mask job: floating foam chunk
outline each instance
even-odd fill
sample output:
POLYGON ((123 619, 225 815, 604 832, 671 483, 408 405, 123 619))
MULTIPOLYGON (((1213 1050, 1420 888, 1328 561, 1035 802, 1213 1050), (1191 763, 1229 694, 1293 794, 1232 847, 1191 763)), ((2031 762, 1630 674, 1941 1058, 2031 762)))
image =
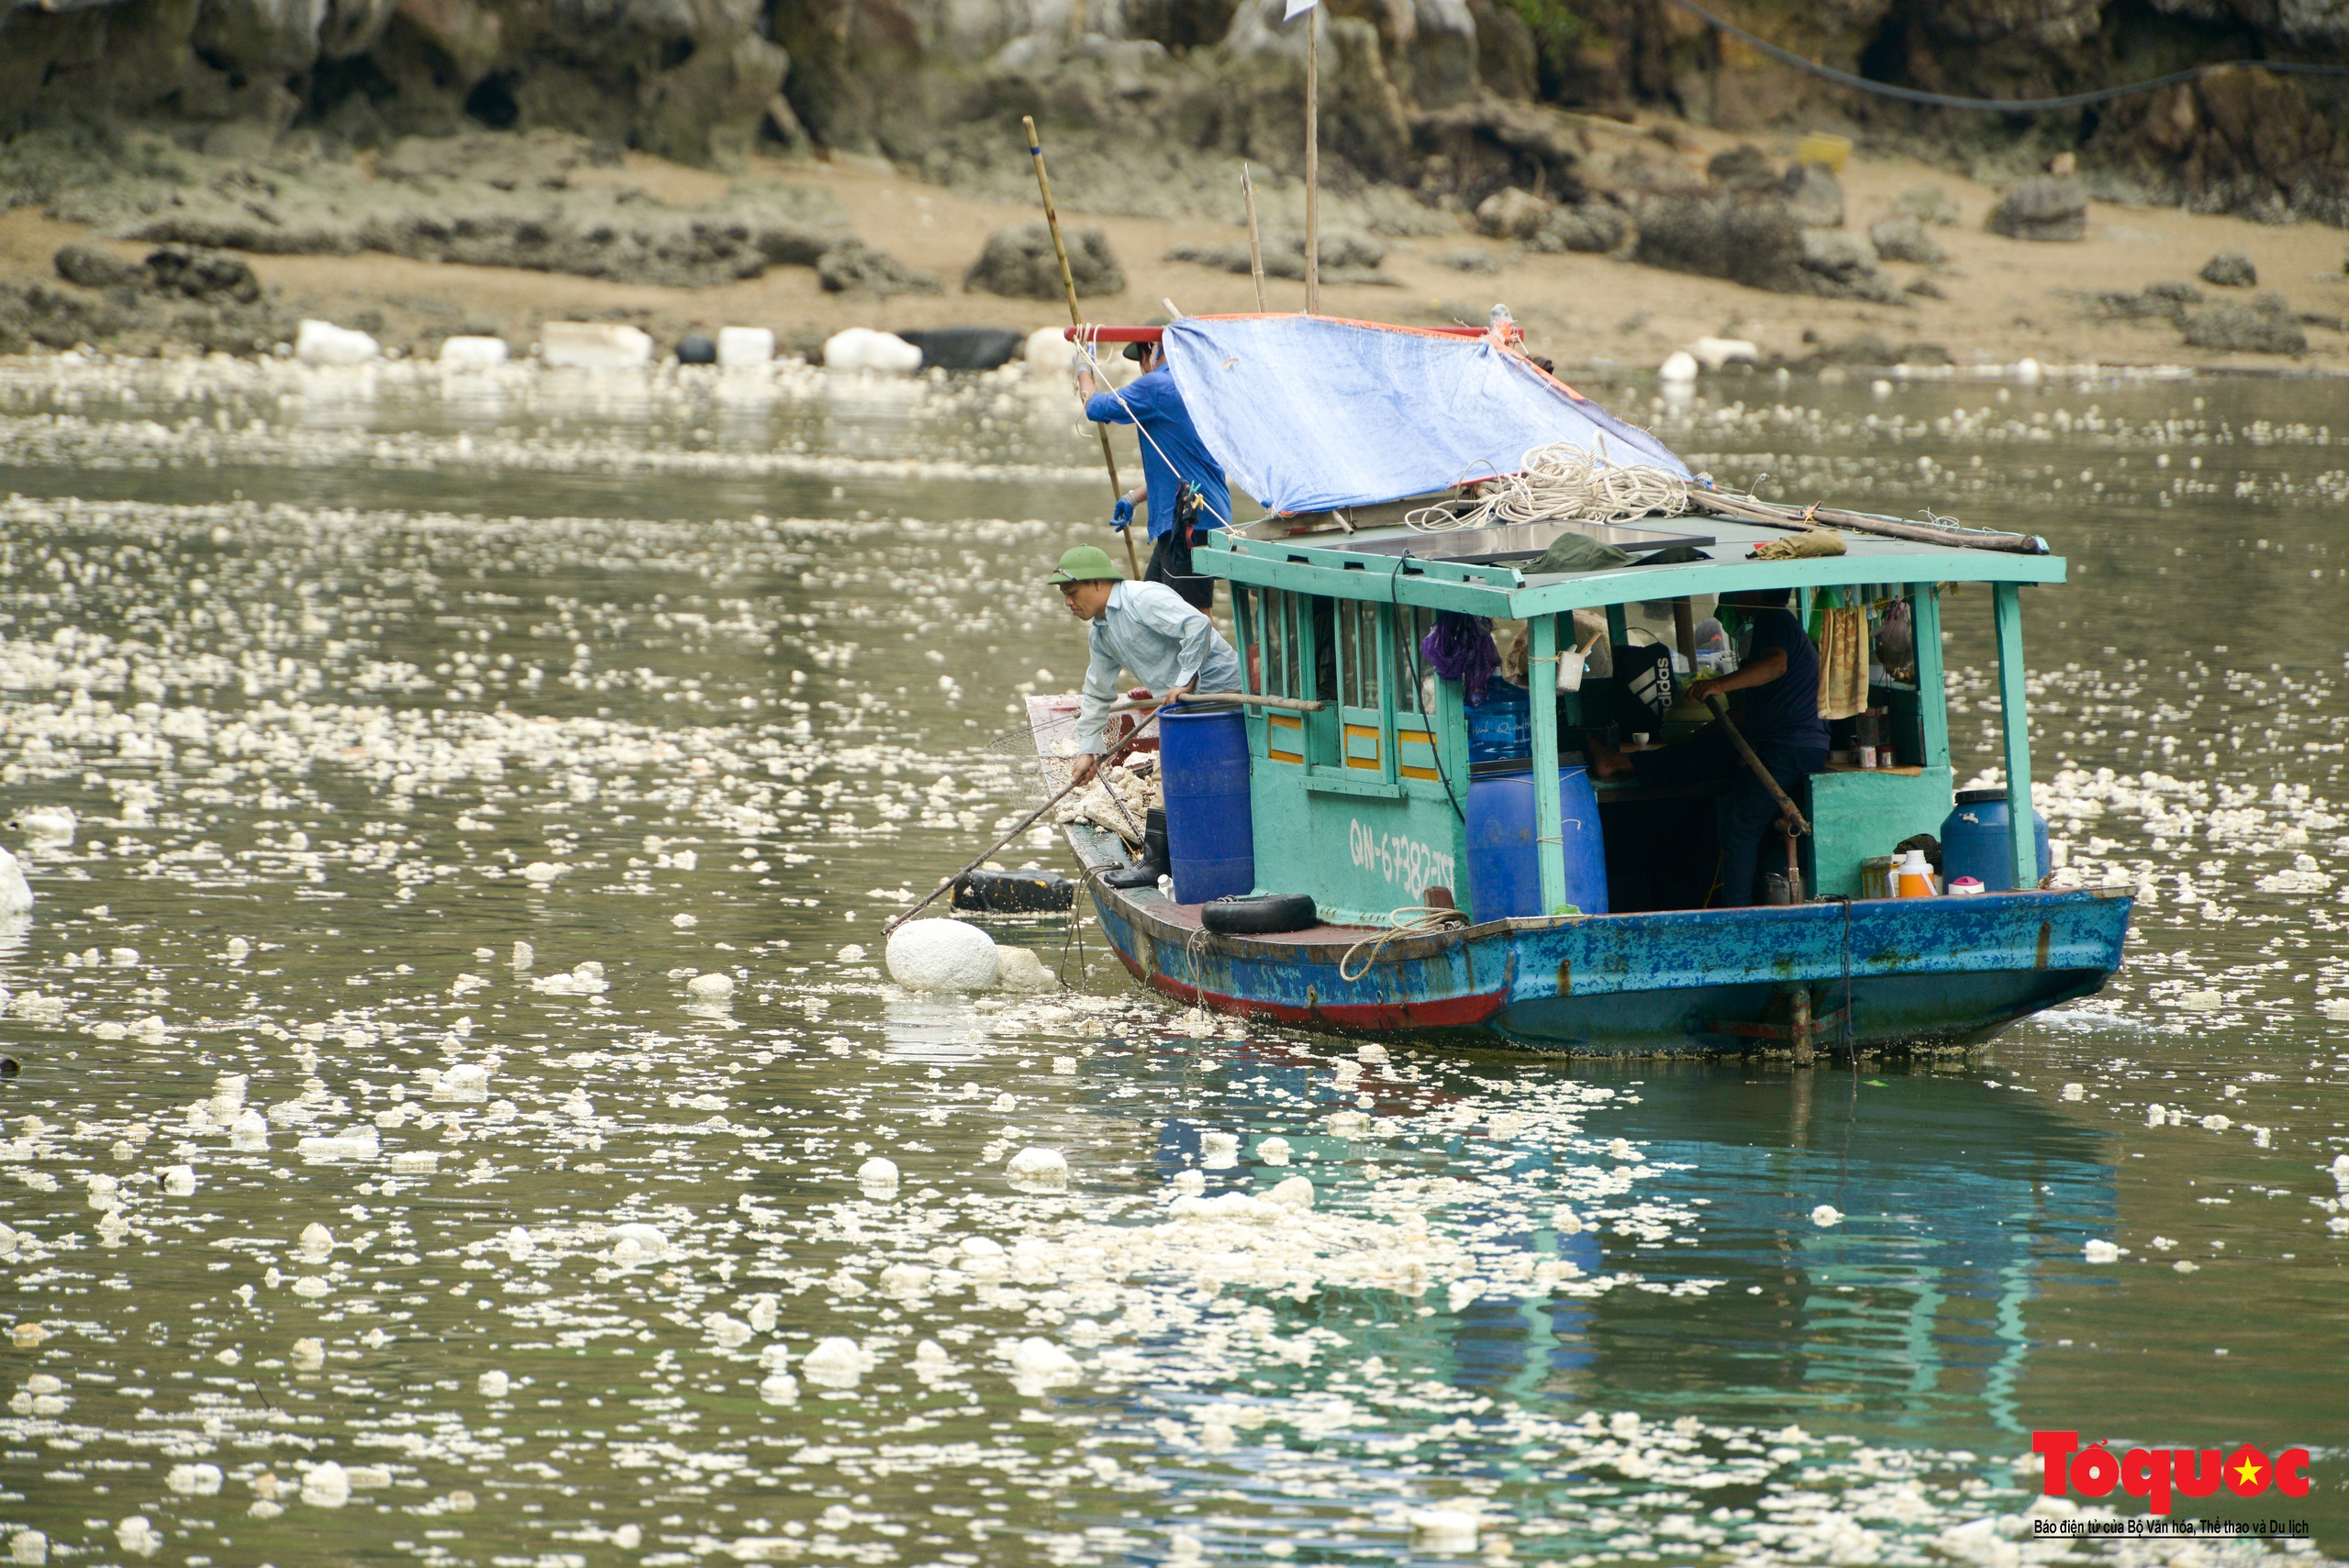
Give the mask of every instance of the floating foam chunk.
POLYGON ((2214 1114, 2200 1118, 2200 1126, 2208 1130, 2220 1131, 2225 1130, 2232 1125, 2232 1119, 2223 1115, 2214 1114))
POLYGON ((267 1120, 256 1110, 247 1107, 230 1127, 230 1146, 233 1151, 263 1151, 268 1148, 269 1129, 267 1120))
POLYGON ((1429 1508, 1409 1511, 1408 1520, 1415 1545, 1426 1550, 1440 1551, 1470 1551, 1475 1550, 1481 1526, 1479 1515, 1472 1510, 1453 1508, 1429 1508))
POLYGON ((509 346, 500 338, 479 335, 459 335, 444 339, 438 356, 439 362, 445 366, 466 368, 483 368, 505 364, 509 359, 509 346))
POLYGON ((797 1380, 788 1373, 778 1372, 770 1374, 760 1383, 758 1391, 763 1401, 774 1405, 788 1405, 796 1403, 799 1391, 797 1380))
POLYGON ((112 1209, 121 1203, 119 1179, 109 1174, 95 1173, 86 1178, 87 1201, 90 1207, 96 1209, 112 1209))
POLYGON ((11 852, 0 847, 0 919, 28 916, 34 907, 34 894, 24 873, 20 863, 11 852))
POLYGON ((658 1263, 668 1256, 670 1244, 665 1233, 654 1226, 640 1222, 621 1225, 614 1229, 613 1262, 623 1267, 632 1267, 641 1263, 658 1263))
POLYGON ((145 1515, 133 1515, 123 1519, 117 1527, 117 1540, 124 1550, 142 1555, 151 1555, 163 1545, 163 1540, 145 1515))
POLYGON ((442 1073, 432 1087, 430 1097, 436 1100, 480 1102, 486 1099, 491 1073, 486 1066, 477 1063, 462 1063, 442 1073))
POLYGON ((1069 1179, 1069 1170, 1065 1156, 1056 1150, 1030 1147, 1014 1155, 1006 1167, 1006 1177, 1011 1186, 1018 1190, 1038 1192, 1066 1190, 1069 1179))
POLYGON ((1022 1340, 1013 1348, 1008 1359, 1016 1379, 1026 1384, 1052 1385, 1076 1381, 1083 1375, 1080 1365, 1065 1350, 1047 1340, 1032 1336, 1022 1340))
POLYGON ((907 990, 980 990, 995 985, 1000 967, 996 945, 985 932, 966 922, 941 918, 909 921, 889 935, 884 959, 892 980, 907 990))
POLYGON ((523 866, 521 874, 527 882, 538 886, 547 886, 570 869, 566 864, 537 860, 523 866))
POLYGON ((1810 1212, 1810 1218, 1814 1224, 1823 1229, 1832 1227, 1841 1222, 1844 1216, 1831 1205, 1820 1204, 1810 1212))
POLYGON ((1057 989, 1059 982, 1043 965, 1041 958, 1033 950, 999 944, 996 949, 998 969, 997 984, 1004 989, 1016 992, 1041 992, 1057 989))
POLYGON ((752 1328, 760 1332, 771 1332, 775 1328, 778 1317, 778 1305, 776 1296, 771 1294, 762 1294, 749 1299, 747 1306, 747 1318, 752 1328))
POLYGON ((39 1568, 48 1562, 48 1540, 44 1532, 28 1529, 16 1532, 9 1538, 10 1562, 21 1568, 39 1568))
POLYGON ((1237 1162, 1239 1140, 1236 1135, 1228 1132, 1208 1131, 1201 1135, 1202 1165, 1208 1169, 1229 1168, 1237 1162))
POLYGON ((736 984, 732 976, 720 971, 694 976, 686 984, 686 990, 697 1002, 709 1003, 724 1001, 731 997, 736 988, 736 984))
POLYGON ((828 369, 908 374, 921 369, 922 350, 893 334, 852 327, 830 337, 822 347, 823 362, 828 369))
POLYGON ((1569 1236, 1580 1233, 1585 1228, 1583 1220, 1571 1207, 1562 1206, 1553 1210, 1552 1228, 1561 1236, 1569 1236))
POLYGON ((326 1353, 323 1340, 314 1337, 306 1337, 296 1340, 291 1351, 291 1359, 296 1368, 314 1371, 323 1366, 326 1353))
POLYGON ((1064 337, 1063 328, 1047 327, 1036 329, 1027 337, 1022 354, 1023 362, 1032 372, 1066 373, 1076 361, 1078 351, 1076 346, 1064 337))
POLYGON ((866 1356, 856 1340, 846 1337, 831 1337, 824 1340, 801 1360, 801 1373, 811 1382, 823 1386, 841 1388, 852 1386, 858 1382, 866 1364, 866 1356))
POLYGON ((1686 385, 1694 383, 1698 375, 1698 367, 1697 360, 1686 350, 1676 350, 1666 358, 1660 366, 1657 373, 1659 381, 1668 385, 1686 385))
POLYGON ((301 1501, 311 1506, 324 1507, 340 1507, 348 1504, 352 1490, 349 1473, 339 1462, 328 1461, 315 1465, 304 1474, 300 1492, 301 1501))
POLYGON ((652 339, 640 328, 626 325, 550 321, 540 327, 540 348, 543 362, 553 367, 601 370, 622 370, 641 368, 651 364, 655 346, 652 339))
POLYGON ((166 1486, 173 1492, 190 1496, 208 1496, 219 1494, 223 1484, 223 1472, 216 1465, 206 1463, 175 1465, 166 1474, 166 1486))
POLYGON ((380 358, 382 350, 376 339, 365 331, 344 328, 319 319, 301 319, 293 350, 296 360, 313 365, 355 365, 380 358))
POLYGON ((750 1342, 754 1333, 751 1325, 725 1313, 715 1313, 704 1321, 721 1349, 736 1349, 750 1342))
POLYGON ((1203 1172, 1194 1167, 1177 1172, 1170 1184, 1178 1195, 1196 1196, 1205 1192, 1206 1178, 1203 1172))
POLYGON ((517 1262, 526 1261, 537 1251, 535 1241, 527 1228, 517 1226, 507 1232, 503 1240, 510 1260, 517 1262))
POLYGON ((774 360, 775 350, 775 335, 772 329, 761 328, 724 327, 716 335, 716 363, 722 368, 748 368, 766 365, 774 360))
POLYGON ((857 1169, 856 1179, 860 1187, 869 1194, 894 1193, 899 1185, 900 1173, 895 1162, 885 1157, 876 1156, 867 1160, 857 1169))
POLYGON ((1298 1209, 1309 1209, 1313 1207, 1316 1194, 1312 1182, 1303 1174, 1289 1176, 1275 1185, 1266 1195, 1265 1202, 1298 1209))
POLYGON ((1292 1152, 1292 1146, 1287 1140, 1275 1136, 1261 1140, 1255 1151, 1257 1158, 1266 1164, 1277 1167, 1288 1165, 1292 1152))
POLYGON ((299 1239, 299 1253, 305 1260, 322 1261, 330 1255, 335 1246, 334 1238, 329 1229, 319 1223, 314 1222, 306 1227, 299 1239))
POLYGON ((4 1222, 0 1222, 0 1257, 13 1256, 19 1243, 20 1233, 4 1222))
POLYGON ((1727 339, 1708 336, 1699 338, 1690 346, 1693 358, 1709 370, 1719 371, 1730 362, 1753 362, 1760 357, 1757 346, 1750 340, 1727 339))
POLYGON ((2158 1128, 2166 1124, 2167 1118, 2165 1108, 2159 1103, 2150 1104, 2147 1109, 2145 1124, 2148 1128, 2158 1128))
POLYGON ((296 1150, 307 1162, 312 1163, 373 1160, 380 1152, 380 1137, 371 1125, 340 1135, 313 1135, 301 1138, 296 1150))
POLYGON ((494 1399, 502 1399, 508 1396, 511 1385, 509 1376, 505 1371, 493 1369, 481 1373, 477 1379, 477 1389, 482 1396, 494 1399))
POLYGON ((2119 1260, 2121 1252, 2116 1244, 2108 1240, 2092 1239, 2085 1241, 2084 1253, 2086 1262, 2095 1264, 2111 1263, 2119 1260))
POLYGON ((878 1279, 880 1288, 884 1294, 901 1298, 921 1296, 929 1291, 934 1276, 932 1269, 920 1264, 899 1262, 891 1263, 883 1269, 878 1279))
POLYGON ((963 1267, 974 1278, 983 1283, 1001 1279, 1008 1272, 1008 1266, 1004 1249, 990 1238, 974 1236, 964 1239, 961 1245, 963 1267))

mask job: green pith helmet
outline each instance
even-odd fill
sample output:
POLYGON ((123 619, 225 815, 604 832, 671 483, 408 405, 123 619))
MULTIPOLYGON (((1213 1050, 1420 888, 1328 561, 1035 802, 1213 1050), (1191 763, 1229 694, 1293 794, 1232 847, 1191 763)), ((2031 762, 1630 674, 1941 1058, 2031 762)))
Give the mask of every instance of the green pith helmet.
POLYGON ((1069 549, 1060 559, 1057 568, 1047 580, 1055 585, 1089 581, 1122 581, 1107 553, 1097 546, 1080 545, 1069 549))

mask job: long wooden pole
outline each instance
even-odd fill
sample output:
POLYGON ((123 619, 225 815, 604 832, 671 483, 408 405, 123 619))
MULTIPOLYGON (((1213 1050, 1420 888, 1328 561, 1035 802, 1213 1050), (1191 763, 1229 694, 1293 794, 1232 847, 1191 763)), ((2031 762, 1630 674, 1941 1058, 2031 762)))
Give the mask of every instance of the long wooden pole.
MULTIPOLYGON (((1072 327, 1083 324, 1070 264, 1058 221, 1040 140, 1032 117, 1023 117, 1023 125, 1063 282, 1072 327)), ((1106 427, 1097 424, 1096 428, 1115 504, 1124 498, 1106 427)), ((1143 576, 1130 529, 1119 530, 1124 539, 1133 579, 1140 580, 1143 576)))
POLYGON ((941 883, 930 894, 891 918, 882 929, 884 938, 953 888, 955 884, 1034 824, 1069 795, 1092 778, 1103 777, 1103 771, 1136 742, 1143 731, 1158 716, 1154 711, 1135 723, 1129 734, 1108 749, 1097 763, 1095 773, 1085 779, 1073 777, 1067 784, 1022 819, 986 850, 941 883))
POLYGON ((1780 785, 1729 717, 1725 698, 1709 694, 1706 702, 1727 732, 1744 762, 1765 786, 1777 806, 1790 836, 1798 837, 1810 833, 1810 826, 1796 804, 1780 785))
POLYGON ((1306 96, 1306 218, 1305 249, 1306 308, 1308 315, 1319 315, 1318 198, 1318 44, 1320 6, 1317 5, 1307 12, 1308 30, 1306 96))
POLYGON ((1243 192, 1245 199, 1249 238, 1251 264, 1258 309, 1261 314, 1268 311, 1264 282, 1260 233, 1252 179, 1247 165, 1243 162, 1243 192))

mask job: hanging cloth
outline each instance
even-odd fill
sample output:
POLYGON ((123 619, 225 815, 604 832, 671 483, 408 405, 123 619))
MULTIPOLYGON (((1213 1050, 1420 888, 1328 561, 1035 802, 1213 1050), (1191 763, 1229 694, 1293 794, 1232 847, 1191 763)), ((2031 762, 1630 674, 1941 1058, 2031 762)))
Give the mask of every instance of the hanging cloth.
POLYGON ((1500 661, 1488 619, 1449 611, 1439 612, 1433 626, 1422 639, 1420 651, 1438 676, 1463 684, 1464 702, 1470 706, 1480 706, 1485 699, 1487 684, 1499 668, 1500 661))
POLYGON ((1820 677, 1818 707, 1820 718, 1829 720, 1851 717, 1868 706, 1870 662, 1865 610, 1860 606, 1816 608, 1814 614, 1820 677))

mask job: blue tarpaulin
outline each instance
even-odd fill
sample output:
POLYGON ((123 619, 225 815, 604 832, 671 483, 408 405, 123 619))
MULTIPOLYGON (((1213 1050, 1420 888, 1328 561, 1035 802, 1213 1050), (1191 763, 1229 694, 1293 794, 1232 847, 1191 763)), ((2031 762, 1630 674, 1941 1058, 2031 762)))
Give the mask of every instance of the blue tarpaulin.
POLYGON ((1235 485, 1280 514, 1398 500, 1518 472, 1531 448, 1564 440, 1627 466, 1644 465, 1687 478, 1686 464, 1652 436, 1620 420, 1487 339, 1303 315, 1187 317, 1166 328, 1163 339, 1173 373, 1203 440, 1235 485))

